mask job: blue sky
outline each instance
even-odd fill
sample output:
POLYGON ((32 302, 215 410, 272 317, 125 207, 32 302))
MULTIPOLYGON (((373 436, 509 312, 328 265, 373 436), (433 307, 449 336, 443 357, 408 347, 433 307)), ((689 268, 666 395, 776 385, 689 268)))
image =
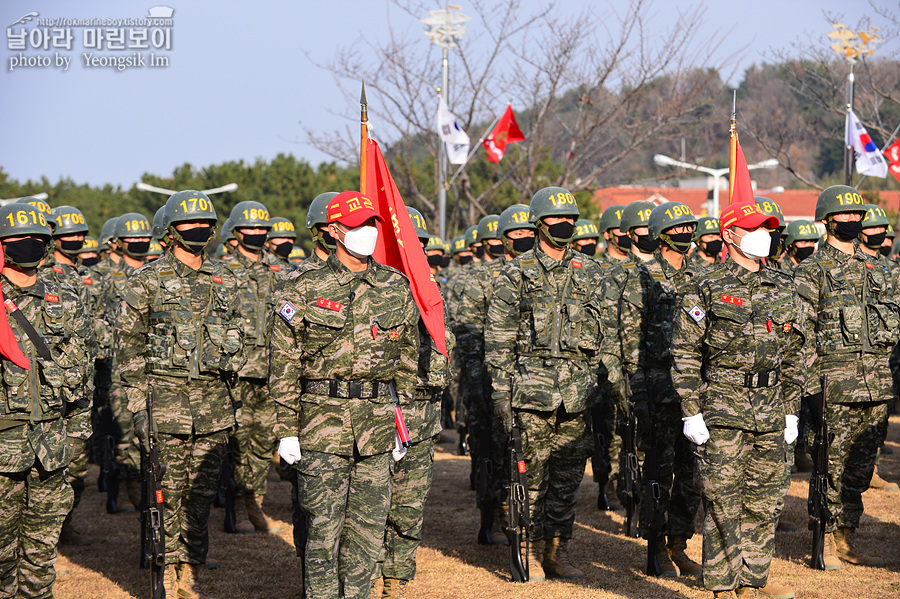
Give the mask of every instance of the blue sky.
MULTIPOLYGON (((145 172, 166 176, 186 161, 197 167, 233 160, 270 159, 279 153, 291 153, 316 165, 327 157, 305 144, 302 124, 326 132, 357 125, 358 84, 347 84, 356 97, 345 97, 330 74, 315 66, 351 44, 386 39, 389 22, 396 32, 428 44, 422 24, 383 0, 323 0, 238 2, 206 0, 114 1, 69 2, 4 0, 0 5, 0 21, 7 29, 0 97, 0 167, 17 180, 70 177, 77 183, 131 185, 145 172), (18 50, 11 50, 9 31, 32 30, 38 19, 118 19, 147 17, 150 8, 159 5, 175 8, 170 29, 170 50, 165 50, 165 38, 157 38, 159 49, 130 35, 143 27, 125 25, 124 50, 85 48, 84 27, 72 27, 71 49, 56 47, 66 41, 51 34, 47 49, 27 48, 23 56, 50 58, 51 66, 12 66, 20 58, 18 50), (85 65, 85 52, 95 57, 133 57, 135 50, 144 56, 145 65, 124 69, 85 65), (168 66, 148 66, 149 51, 169 60, 168 66), (32 11, 39 15, 21 25, 15 22, 32 11), (70 61, 67 71, 55 64, 68 57, 70 61), (149 49, 129 50, 127 46, 144 44, 149 49)), ((809 33, 822 36, 830 30, 822 10, 844 15, 848 27, 873 10, 862 0, 734 0, 707 3, 701 34, 731 32, 718 54, 725 57, 746 46, 737 73, 775 49, 788 47, 809 33)), ((669 26, 678 8, 689 9, 695 2, 656 0, 650 27, 669 26)), ((563 0, 554 9, 564 16, 576 16, 587 6, 599 6, 588 0, 563 0)), ((370 117, 377 123, 380 98, 370 93, 370 117)), ((435 81, 439 83, 440 53, 433 53, 435 81)), ((526 10, 548 4, 537 0, 522 0, 526 10)), ((36 33, 25 46, 43 42, 36 33)), ((619 10, 625 0, 613 0, 609 4, 619 10)), ((465 1, 455 2, 466 12, 465 1)))

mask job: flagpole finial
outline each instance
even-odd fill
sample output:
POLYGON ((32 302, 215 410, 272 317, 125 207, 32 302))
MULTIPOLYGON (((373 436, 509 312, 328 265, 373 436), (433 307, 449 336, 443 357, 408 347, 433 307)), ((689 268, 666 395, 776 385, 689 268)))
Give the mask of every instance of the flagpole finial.
POLYGON ((736 121, 736 90, 733 90, 733 102, 731 118, 733 122, 736 121))
POLYGON ((365 84, 364 80, 362 80, 361 85, 361 90, 360 103, 363 107, 367 106, 367 100, 366 93, 365 84))

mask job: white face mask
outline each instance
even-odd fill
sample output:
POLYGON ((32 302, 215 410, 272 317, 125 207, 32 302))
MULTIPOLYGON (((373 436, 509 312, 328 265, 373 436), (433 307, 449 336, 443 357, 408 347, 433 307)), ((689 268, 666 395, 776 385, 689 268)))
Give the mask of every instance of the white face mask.
POLYGON ((346 231, 341 230, 345 235, 344 239, 342 243, 349 253, 361 259, 371 255, 374 251, 378 237, 378 229, 374 226, 360 226, 346 231))
POLYGON ((740 238, 739 250, 747 257, 753 260, 757 260, 768 257, 771 243, 771 237, 768 231, 762 229, 758 229, 748 233, 741 237, 732 231, 732 235, 740 238))

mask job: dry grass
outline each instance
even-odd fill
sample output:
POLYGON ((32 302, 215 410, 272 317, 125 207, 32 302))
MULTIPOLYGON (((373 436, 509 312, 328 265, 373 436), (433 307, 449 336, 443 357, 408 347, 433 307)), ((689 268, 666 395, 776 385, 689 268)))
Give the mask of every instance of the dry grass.
MULTIPOLYGON (((643 575, 645 544, 617 534, 624 520, 620 513, 602 514, 593 508, 596 489, 588 474, 580 491, 575 537, 570 546, 574 561, 586 571, 586 578, 574 583, 551 581, 522 585, 509 582, 506 547, 481 547, 474 543, 478 522, 473 493, 468 488, 468 458, 454 456, 455 444, 438 444, 434 485, 426 514, 425 542, 419 552, 417 578, 410 584, 408 596, 412 599, 515 597, 519 599, 608 598, 711 598, 697 580, 686 578, 662 580, 643 575)), ((864 549, 885 559, 886 568, 872 569, 845 565, 840 572, 816 572, 807 566, 810 533, 803 528, 795 533, 778 533, 772 579, 795 588, 804 599, 822 598, 849 599, 900 597, 900 493, 869 491, 864 496, 866 510, 859 533, 864 549)), ((139 525, 135 514, 106 515, 103 496, 90 484, 75 518, 76 527, 94 537, 93 546, 63 548, 57 566, 59 574, 55 591, 60 599, 147 597, 148 576, 137 568, 139 525)), ((228 535, 221 532, 222 511, 214 508, 211 520, 211 553, 222 566, 217 570, 203 572, 207 594, 216 598, 299 597, 301 566, 291 543, 289 483, 273 482, 265 502, 268 513, 286 524, 278 535, 228 535)), ((887 480, 900 481, 900 417, 893 416, 887 443, 896 453, 882 458, 880 472, 887 480)), ((806 524, 806 474, 794 475, 786 510, 787 519, 806 524)), ((688 553, 699 561, 701 540, 698 534, 689 542, 688 553)), ((89 476, 91 483, 96 482, 96 467, 89 476)))

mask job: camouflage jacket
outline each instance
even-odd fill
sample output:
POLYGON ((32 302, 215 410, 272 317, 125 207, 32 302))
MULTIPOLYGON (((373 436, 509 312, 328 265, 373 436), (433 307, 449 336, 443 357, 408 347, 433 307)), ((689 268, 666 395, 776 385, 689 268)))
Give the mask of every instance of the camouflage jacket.
POLYGON ((278 438, 297 436, 302 449, 347 456, 354 455, 354 445, 362 456, 384 453, 393 449, 396 433, 393 403, 385 384, 393 380, 405 413, 413 400, 416 381, 419 336, 418 329, 419 315, 406 278, 396 270, 369 259, 367 269, 360 273, 352 273, 332 253, 323 268, 310 268, 284 283, 276 304, 269 353, 269 392, 278 405, 275 433, 278 438), (360 397, 348 397, 349 381, 361 383, 360 397), (333 398, 329 391, 329 380, 340 381, 341 387, 333 398), (379 382, 376 396, 370 398, 375 381, 379 382))
POLYGON ((688 266, 696 275, 718 263, 718 259, 713 263, 708 262, 702 257, 700 248, 695 248, 694 250, 687 258, 688 266))
MULTIPOLYGON (((189 386, 193 380, 216 381, 231 378, 243 365, 242 346, 243 330, 237 294, 237 279, 227 267, 205 256, 200 269, 194 270, 180 261, 170 252, 141 268, 128 279, 117 317, 118 332, 116 357, 122 385, 127 395, 130 411, 136 412, 146 409, 146 401, 155 379, 178 380, 189 386)), ((181 395, 154 395, 155 419, 161 431, 174 434, 204 434, 226 429, 235 425, 231 401, 226 397, 208 397, 206 404, 196 405, 181 395)))
POLYGON ((790 276, 765 266, 753 273, 729 259, 695 277, 678 310, 673 335, 673 384, 681 399, 682 413, 686 417, 702 413, 707 425, 762 432, 781 430, 785 427, 785 415, 799 412, 799 400, 805 384, 805 331, 800 300, 793 288, 790 276))
POLYGON ((488 308, 493 292, 494 283, 507 259, 503 257, 489 262, 484 262, 471 269, 462 287, 458 301, 456 335, 461 362, 460 369, 466 373, 468 392, 480 395, 485 388, 485 363, 484 334, 488 308))
POLYGON ((90 350, 93 338, 84 305, 70 287, 61 285, 45 271, 41 271, 35 284, 24 289, 12 284, 3 276, 0 281, 5 299, 13 304, 31 324, 49 349, 52 361, 40 357, 33 343, 10 312, 8 320, 17 341, 30 363, 30 369, 20 368, 7 359, 0 360, 3 376, 2 393, 5 399, 0 405, 0 472, 18 472, 26 470, 37 461, 48 472, 69 465, 70 457, 65 437, 70 436, 86 440, 91 434, 90 416, 92 392, 91 373, 93 366, 90 350))
POLYGON ((574 414, 591 407, 598 397, 601 374, 600 347, 602 339, 600 324, 601 300, 599 289, 601 270, 595 261, 567 248, 560 261, 555 261, 537 246, 505 264, 496 279, 485 326, 485 356, 492 382, 494 404, 511 401, 513 408, 552 412, 563 404, 567 412, 574 414))
POLYGON ((795 281, 798 292, 803 301, 806 326, 810 336, 811 356, 808 393, 813 394, 820 391, 820 375, 829 374, 829 388, 825 396, 828 402, 849 403, 887 400, 891 393, 887 359, 900 334, 900 317, 898 313, 898 301, 889 262, 881 256, 868 256, 855 246, 854 254, 848 255, 827 244, 803 262, 795 269, 795 281))

